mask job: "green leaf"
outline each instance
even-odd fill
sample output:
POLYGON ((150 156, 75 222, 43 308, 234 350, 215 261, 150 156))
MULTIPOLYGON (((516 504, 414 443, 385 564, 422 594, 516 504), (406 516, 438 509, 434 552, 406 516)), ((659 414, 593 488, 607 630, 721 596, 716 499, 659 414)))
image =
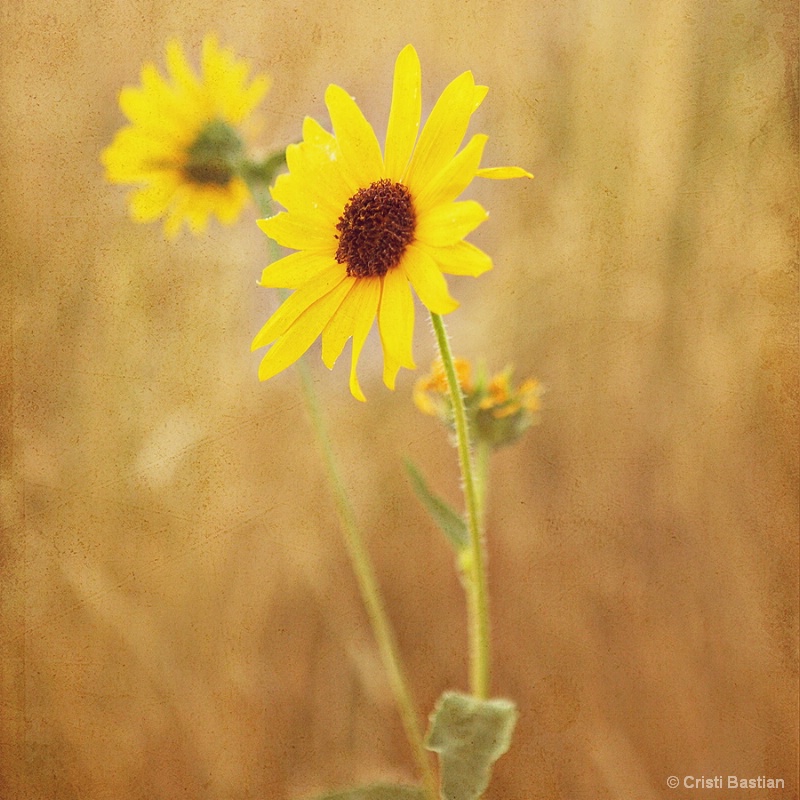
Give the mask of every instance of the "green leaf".
POLYGON ((439 754, 441 769, 441 791, 443 800, 476 800, 488 786, 493 763, 508 750, 517 716, 516 708, 513 702, 504 699, 482 700, 455 692, 444 692, 431 716, 431 725, 427 737, 426 747, 439 754))
POLYGON ((368 786, 333 792, 318 796, 313 800, 425 800, 425 793, 421 788, 409 786, 386 784, 375 784, 368 786))
POLYGON ((459 514, 447 503, 431 491, 422 474, 412 462, 405 460, 405 466, 410 478, 415 493, 434 521, 444 533, 458 554, 469 546, 469 534, 463 517, 459 514))

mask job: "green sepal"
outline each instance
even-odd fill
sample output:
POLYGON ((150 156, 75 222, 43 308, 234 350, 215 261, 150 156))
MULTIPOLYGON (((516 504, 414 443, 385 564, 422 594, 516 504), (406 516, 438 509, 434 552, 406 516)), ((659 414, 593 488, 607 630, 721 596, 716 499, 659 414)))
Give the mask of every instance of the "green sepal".
POLYGON ((405 460, 406 470, 410 478, 413 490, 433 520, 443 532, 458 555, 469 546, 469 533, 463 517, 441 498, 433 493, 422 474, 411 461, 405 460))
POLYGON ((367 786, 337 791, 317 796, 312 800, 425 800, 425 792, 419 787, 385 784, 374 784, 367 786))
POLYGON ((516 705, 512 702, 504 699, 482 700, 456 692, 444 692, 430 717, 431 723, 426 739, 426 748, 439 754, 441 777, 441 795, 444 800, 477 800, 488 785, 494 762, 508 750, 517 717, 516 705))

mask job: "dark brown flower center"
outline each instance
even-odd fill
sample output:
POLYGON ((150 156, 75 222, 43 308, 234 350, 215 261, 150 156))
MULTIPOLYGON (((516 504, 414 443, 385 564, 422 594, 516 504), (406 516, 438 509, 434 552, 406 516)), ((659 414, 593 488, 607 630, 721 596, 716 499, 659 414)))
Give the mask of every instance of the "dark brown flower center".
POLYGON ((410 193, 405 185, 382 179, 358 191, 348 202, 336 226, 339 243, 336 254, 337 262, 347 265, 347 275, 358 278, 382 276, 398 265, 407 246, 413 241, 416 222, 416 218, 410 193))
POLYGON ((233 176, 232 170, 223 160, 213 162, 198 163, 188 162, 184 168, 184 174, 187 180, 192 183, 206 185, 211 184, 224 187, 228 185, 233 176))
POLYGON ((213 120, 205 125, 189 148, 183 170, 184 177, 189 182, 202 185, 214 185, 224 187, 228 185, 236 173, 236 167, 242 159, 243 145, 236 131, 227 123, 221 120, 213 120))

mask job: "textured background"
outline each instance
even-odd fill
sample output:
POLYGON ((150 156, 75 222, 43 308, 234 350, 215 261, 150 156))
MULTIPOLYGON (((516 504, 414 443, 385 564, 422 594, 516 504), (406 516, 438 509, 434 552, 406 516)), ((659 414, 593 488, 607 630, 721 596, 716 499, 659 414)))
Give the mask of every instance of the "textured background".
MULTIPOLYGON (((178 36, 193 54, 208 29, 274 79, 259 141, 267 150, 297 138, 306 113, 328 123, 321 97, 329 81, 345 85, 380 131, 386 123, 393 58, 409 40, 421 53, 426 110, 449 79, 467 68, 492 89, 472 128, 491 134, 485 162, 521 164, 537 174, 534 182, 479 183, 469 190, 493 215, 472 239, 493 254, 497 268, 479 280, 451 280, 462 306, 449 320, 457 351, 498 369, 511 362, 548 385, 542 425, 495 458, 489 520, 497 693, 515 698, 521 713, 516 742, 496 769, 491 798, 677 798, 666 786, 667 775, 782 776, 786 798, 797 797, 797 145, 797 12, 793 2, 742 0, 467 2, 201 2, 11 0, 0 9, 2 323, 4 339, 0 680, 0 796, 17 799, 294 798, 325 787, 413 776, 410 758, 353 582, 293 371, 259 385, 249 343, 276 300, 255 285, 268 252, 252 211, 239 226, 166 242, 159 226, 138 226, 128 220, 124 188, 105 185, 97 156, 123 122, 115 97, 149 59, 162 67, 165 39, 178 36)), ((457 500, 456 458, 433 420, 417 415, 409 400, 415 374, 403 372, 395 394, 381 387, 374 339, 361 368, 366 406, 347 395, 345 362, 329 374, 314 351, 314 374, 422 708, 426 713, 442 690, 466 684, 464 602, 447 547, 414 502, 400 464, 406 454, 424 464, 433 483, 457 500)), ((434 351, 425 321, 418 323, 416 355, 424 366, 434 351)))

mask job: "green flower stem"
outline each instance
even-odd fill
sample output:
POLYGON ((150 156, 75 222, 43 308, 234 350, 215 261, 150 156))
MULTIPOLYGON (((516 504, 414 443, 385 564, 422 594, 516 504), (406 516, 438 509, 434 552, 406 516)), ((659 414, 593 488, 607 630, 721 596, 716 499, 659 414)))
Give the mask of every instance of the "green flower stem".
POLYGON ((351 562, 376 640, 381 658, 389 680, 407 737, 422 775, 425 790, 429 800, 437 798, 436 782, 419 723, 419 716, 410 689, 391 624, 386 611, 372 564, 346 490, 340 475, 325 421, 316 394, 308 367, 304 360, 300 359, 297 364, 311 421, 322 452, 328 476, 335 498, 339 516, 351 562))
POLYGON ((271 206, 270 187, 274 182, 278 173, 286 164, 285 150, 279 150, 260 161, 254 161, 244 158, 236 165, 238 174, 246 183, 262 214, 266 217, 272 214, 271 206))
MULTIPOLYGON (((448 384, 452 403, 458 451, 467 516, 467 524, 470 540, 469 558, 462 559, 468 601, 470 648, 470 685, 473 695, 480 699, 488 699, 490 682, 490 630, 485 548, 482 526, 482 512, 484 504, 471 450, 464 398, 458 382, 455 366, 444 322, 441 316, 431 312, 431 318, 448 384)), ((484 469, 480 482, 485 483, 484 469)))
MULTIPOLYGON (((302 356, 297 363, 306 405, 322 455, 329 482, 334 495, 336 506, 350 559, 378 648, 412 753, 422 777, 423 787, 428 800, 436 800, 438 795, 436 778, 432 768, 430 755, 424 744, 424 734, 420 724, 420 718, 398 648, 392 626, 385 608, 373 566, 340 473, 327 427, 307 364, 302 356)), ((254 191, 254 195, 262 214, 266 217, 272 213, 268 196, 254 191)), ((281 255, 276 243, 269 239, 271 262, 281 255)), ((286 291, 280 291, 281 299, 286 300, 286 291)))

